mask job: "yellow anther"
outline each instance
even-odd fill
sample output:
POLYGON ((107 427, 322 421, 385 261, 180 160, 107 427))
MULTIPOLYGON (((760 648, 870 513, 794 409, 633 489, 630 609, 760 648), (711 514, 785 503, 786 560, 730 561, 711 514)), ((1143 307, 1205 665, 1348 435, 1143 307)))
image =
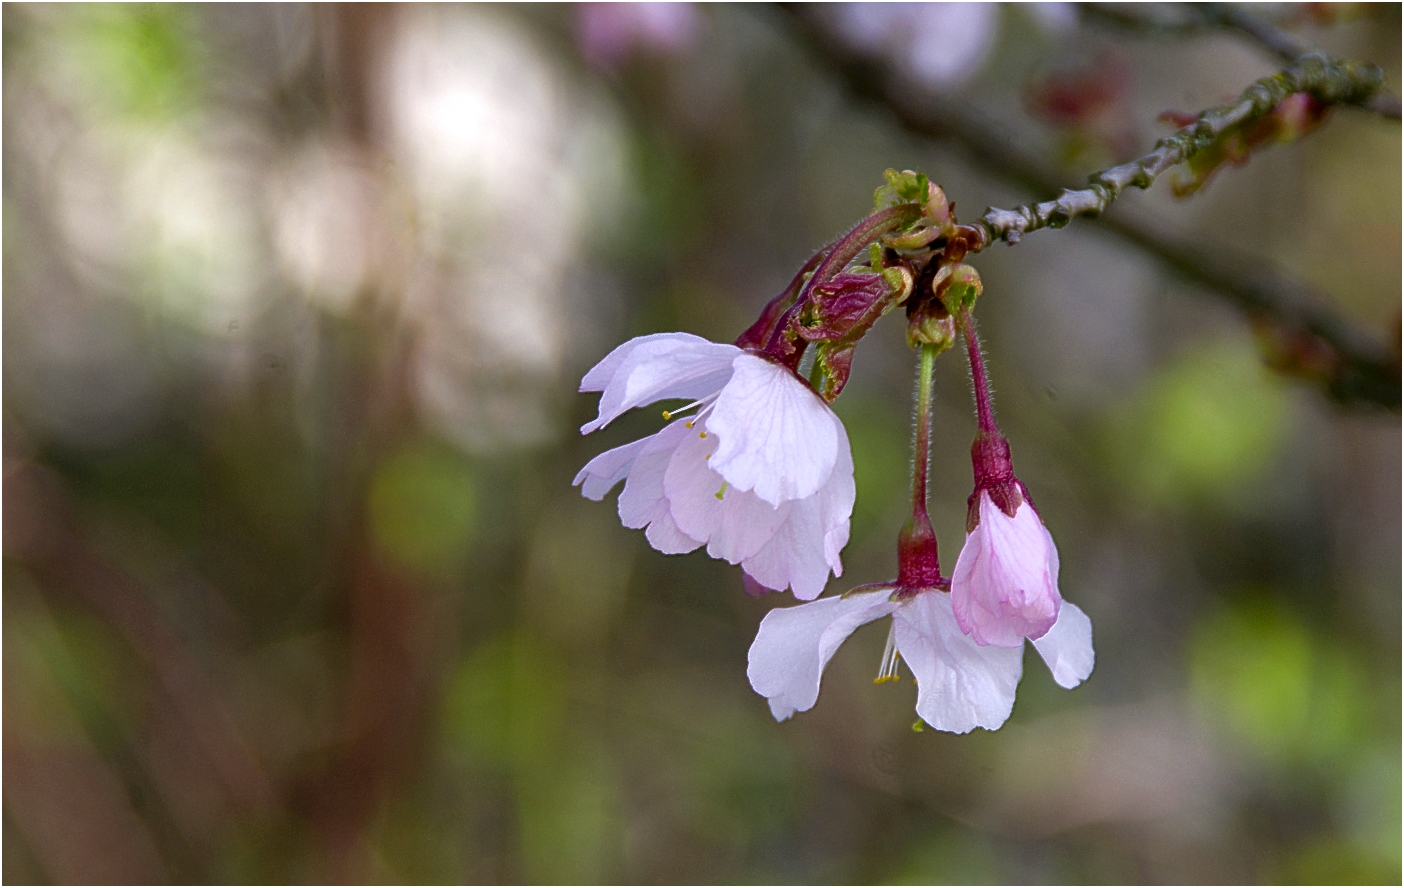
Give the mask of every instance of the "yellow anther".
POLYGON ((912 726, 912 730, 915 732, 923 732, 924 729, 922 720, 918 719, 912 726))
POLYGON ((707 432, 703 431, 699 433, 699 437, 703 439, 707 438, 707 432))
POLYGON ((690 429, 694 427, 694 421, 687 421, 685 424, 686 428, 690 429))
POLYGON ((671 411, 663 410, 662 415, 665 420, 670 420, 672 417, 671 411))

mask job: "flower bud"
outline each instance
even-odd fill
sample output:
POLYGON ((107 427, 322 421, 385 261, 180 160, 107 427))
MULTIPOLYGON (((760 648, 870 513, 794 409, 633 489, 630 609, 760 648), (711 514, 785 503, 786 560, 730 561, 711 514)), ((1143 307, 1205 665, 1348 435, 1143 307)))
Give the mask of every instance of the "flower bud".
POLYGON ((877 189, 874 194, 875 209, 881 210, 904 203, 912 203, 929 200, 930 196, 929 179, 923 174, 911 171, 898 171, 889 169, 884 172, 885 184, 877 189))
POLYGON ((978 272, 971 266, 961 263, 941 269, 933 283, 933 289, 947 311, 953 316, 960 317, 973 310, 976 301, 983 291, 983 286, 978 272))
POLYGON ((907 340, 909 347, 916 348, 922 345, 932 345, 943 351, 951 347, 956 340, 956 329, 954 319, 937 300, 926 299, 908 315, 907 340))

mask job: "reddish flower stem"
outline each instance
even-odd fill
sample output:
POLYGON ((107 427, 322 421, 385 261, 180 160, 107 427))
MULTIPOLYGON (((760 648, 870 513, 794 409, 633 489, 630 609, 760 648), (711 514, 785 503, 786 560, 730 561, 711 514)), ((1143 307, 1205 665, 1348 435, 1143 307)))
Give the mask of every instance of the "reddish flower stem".
POLYGON ((961 319, 960 325, 964 334, 970 363, 976 403, 979 432, 998 434, 998 430, 993 416, 992 401, 989 391, 985 368, 973 316, 967 312, 961 319))
POLYGON ((927 512, 927 487, 930 457, 929 447, 932 418, 931 403, 932 379, 937 347, 928 344, 921 347, 916 400, 916 414, 913 455, 912 516, 899 534, 898 547, 898 597, 909 597, 930 588, 949 588, 949 581, 941 577, 937 541, 927 512))

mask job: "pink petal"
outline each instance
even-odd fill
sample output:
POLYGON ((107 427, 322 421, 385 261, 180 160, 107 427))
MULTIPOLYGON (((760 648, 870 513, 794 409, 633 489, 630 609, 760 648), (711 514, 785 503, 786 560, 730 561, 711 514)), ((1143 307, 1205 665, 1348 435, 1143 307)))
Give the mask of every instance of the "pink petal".
POLYGON ((828 481, 815 496, 785 503, 790 509, 786 521, 754 556, 744 561, 743 566, 757 579, 776 589, 790 588, 799 600, 811 600, 823 592, 831 570, 834 576, 842 575, 841 551, 849 538, 849 520, 854 500, 851 456, 846 435, 835 416, 839 437, 839 450, 835 468, 828 481))
POLYGON ((786 520, 754 555, 742 562, 743 568, 755 578, 768 587, 780 590, 789 587, 797 599, 806 601, 817 597, 827 584, 831 567, 826 555, 825 535, 820 523, 820 508, 816 496, 787 503, 788 511, 786 520))
POLYGON ((1095 660, 1090 619, 1077 606, 1063 600, 1058 618, 1053 627, 1033 644, 1052 672, 1055 680, 1060 686, 1070 689, 1075 687, 1088 677, 1093 671, 1095 660))
POLYGON ((836 418, 823 400, 783 366, 753 355, 744 353, 734 359, 732 379, 723 388, 707 421, 708 428, 717 434, 721 443, 712 460, 712 468, 738 490, 754 490, 757 496, 775 506, 787 500, 807 498, 817 492, 833 472, 839 450, 836 418))
POLYGON ((958 558, 952 578, 952 600, 955 616, 961 628, 979 644, 1020 647, 1024 638, 1036 639, 1048 631, 1057 619, 1061 598, 1058 589, 1058 557, 1051 536, 1027 501, 1020 504, 1013 519, 1003 513, 982 490, 979 502, 980 522, 968 536, 958 558))
POLYGON ((664 399, 685 398, 692 400, 708 397, 720 391, 732 374, 732 361, 742 352, 734 345, 714 343, 700 337, 684 333, 659 333, 632 339, 616 348, 585 375, 580 386, 581 392, 602 391, 598 418, 580 427, 583 434, 603 427, 628 410, 664 399))
POLYGON ((917 712, 926 723, 939 730, 965 734, 977 727, 994 730, 1002 726, 1011 713, 1022 672, 1022 648, 980 646, 965 635, 955 621, 949 594, 929 590, 904 603, 894 614, 896 647, 916 678, 918 689, 917 712))
POLYGON ((695 550, 701 545, 701 541, 696 540, 680 530, 668 512, 665 510, 648 524, 645 535, 650 544, 655 550, 667 555, 684 554, 695 550))
POLYGON ((645 445, 636 455, 628 472, 628 478, 618 501, 619 515, 623 526, 636 529, 648 527, 647 537, 654 548, 665 554, 680 554, 697 548, 704 541, 688 536, 677 527, 670 514, 664 484, 666 470, 678 445, 690 437, 684 420, 678 420, 655 435, 641 441, 645 445))
POLYGON ((765 545, 788 516, 791 503, 786 503, 777 509, 749 492, 732 489, 719 474, 709 468, 708 459, 717 448, 718 441, 715 435, 706 435, 703 424, 698 423, 682 440, 673 455, 664 478, 664 488, 672 516, 681 530, 690 536, 708 542, 708 555, 736 564, 753 555, 765 545))
POLYGON ((601 453, 583 467, 572 482, 573 486, 581 486, 583 481, 582 495, 591 500, 598 501, 611 489, 628 475, 635 459, 640 451, 652 440, 653 435, 601 453))
POLYGON ((811 709, 817 700, 822 672, 835 651, 857 627, 892 612, 898 605, 889 600, 890 589, 847 597, 833 596, 802 605, 771 610, 762 621, 756 637, 749 651, 747 675, 754 690, 768 699, 774 717, 782 722, 795 712, 811 709))
POLYGON ((842 576, 841 551, 849 540, 850 518, 855 499, 855 489, 853 475, 853 464, 847 436, 841 422, 834 416, 838 439, 838 451, 834 471, 819 493, 820 511, 820 522, 824 529, 824 557, 836 576, 842 576))

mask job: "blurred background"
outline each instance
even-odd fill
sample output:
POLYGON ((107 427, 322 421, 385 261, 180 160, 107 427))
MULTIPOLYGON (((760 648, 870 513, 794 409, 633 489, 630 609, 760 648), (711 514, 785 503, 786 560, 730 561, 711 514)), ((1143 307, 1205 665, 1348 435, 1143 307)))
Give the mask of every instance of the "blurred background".
MULTIPOLYGON (((1004 431, 1062 555, 1062 592, 1092 616, 1099 663, 1088 683, 1062 692, 1031 651, 1014 715, 1000 732, 914 733, 912 683, 874 684, 887 628, 863 628, 833 658, 816 708, 778 725, 745 680, 746 652, 762 615, 792 599, 743 595, 740 571, 698 553, 667 558, 569 485, 589 457, 661 426, 649 409, 582 440, 597 401, 576 391, 581 373, 626 337, 671 329, 731 341, 816 249, 866 213, 886 167, 926 171, 966 216, 1031 199, 960 148, 905 131, 890 111, 858 102, 801 35, 803 21, 900 71, 912 96, 982 109, 1072 185, 1171 131, 1156 116, 1215 105, 1281 63, 1231 32, 1122 29, 1073 6, 899 7, 565 6, 7 5, 4 17, 4 844, 5 882, 1399 882, 1400 876, 1400 419, 1268 370, 1243 313, 1087 221, 980 254, 982 330, 1004 431)), ((1236 250, 1314 287, 1357 327, 1398 351, 1401 280, 1400 124, 1347 107, 1305 138, 1224 170, 1193 199, 1175 200, 1166 181, 1122 200, 1169 230, 1236 250)), ((907 488, 913 358, 891 318, 865 339, 838 409, 851 435, 859 490, 844 575, 828 593, 892 577, 907 488)), ((974 423, 960 351, 938 362, 931 513, 949 566, 962 543, 974 423)), ((1263 14, 1332 54, 1377 62, 1400 88, 1400 10, 1388 6, 1264 8, 1263 14)))

